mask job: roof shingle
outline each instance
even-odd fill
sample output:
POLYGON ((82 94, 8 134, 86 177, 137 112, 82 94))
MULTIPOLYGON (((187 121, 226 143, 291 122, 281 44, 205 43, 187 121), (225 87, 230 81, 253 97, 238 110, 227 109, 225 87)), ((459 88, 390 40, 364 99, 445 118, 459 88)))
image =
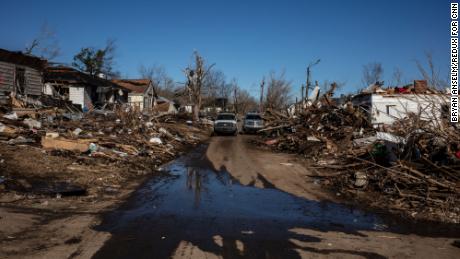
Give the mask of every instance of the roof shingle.
POLYGON ((118 79, 116 80, 112 80, 112 82, 122 87, 130 90, 134 93, 144 93, 149 86, 149 85, 151 81, 150 79, 118 79))

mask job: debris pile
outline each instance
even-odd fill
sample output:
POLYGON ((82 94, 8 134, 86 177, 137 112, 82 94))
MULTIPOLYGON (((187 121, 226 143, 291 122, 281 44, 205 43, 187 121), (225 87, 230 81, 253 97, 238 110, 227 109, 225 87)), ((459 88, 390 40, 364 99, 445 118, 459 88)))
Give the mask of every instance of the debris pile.
POLYGON ((320 107, 313 105, 302 111, 295 116, 289 117, 278 112, 266 111, 265 118, 267 127, 261 131, 264 144, 280 151, 300 153, 312 162, 311 168, 324 183, 332 187, 340 194, 350 195, 366 201, 376 207, 383 207, 415 217, 417 216, 453 222, 460 222, 460 129, 457 124, 450 123, 446 117, 434 122, 421 121, 419 116, 412 115, 403 120, 399 120, 384 132, 374 129, 365 115, 348 104, 341 108, 331 105, 324 105, 320 107))
MULTIPOLYGON (((207 126, 203 124, 193 125, 186 124, 187 117, 171 115, 149 115, 124 107, 117 108, 113 110, 94 110, 85 114, 76 112, 67 107, 55 108, 15 108, 3 106, 0 110, 0 141, 3 145, 2 153, 14 152, 5 160, 3 172, 0 176, 8 189, 18 191, 31 189, 26 187, 32 183, 37 183, 49 182, 49 189, 54 190, 56 185, 61 186, 63 181, 70 183, 75 181, 91 188, 95 179, 103 179, 113 185, 118 185, 127 177, 154 172, 159 165, 172 159, 185 150, 188 146, 200 143, 207 131, 207 126), (25 179, 34 176, 34 172, 22 172, 34 158, 18 156, 21 152, 25 154, 51 156, 66 159, 62 164, 53 164, 47 165, 50 169, 43 168, 39 182, 35 179, 25 179), (73 176, 59 170, 81 172, 82 179, 72 179, 73 176), (6 167, 14 159, 20 159, 15 166, 6 167), (41 151, 32 153, 35 149, 41 151), (82 173, 86 171, 86 176, 82 173), (14 147, 18 148, 12 151, 14 147)), ((37 190, 42 188, 31 188, 37 190)))
POLYGON ((259 132, 267 139, 265 143, 274 147, 279 150, 299 153, 313 157, 321 156, 328 153, 347 152, 351 152, 352 144, 352 140, 357 137, 361 137, 369 135, 375 132, 364 114, 350 106, 347 109, 335 107, 323 106, 320 107, 312 106, 301 112, 296 116, 290 117, 278 112, 270 110, 266 111, 263 119, 267 121, 266 128, 259 132))
POLYGON ((405 212, 413 217, 420 213, 432 218, 460 223, 460 209, 459 205, 460 197, 460 130, 456 124, 449 123, 447 119, 437 122, 438 127, 434 127, 432 123, 421 121, 418 116, 413 115, 394 124, 390 130, 391 134, 386 133, 387 137, 380 138, 369 144, 370 152, 361 156, 347 155, 343 161, 344 167, 336 169, 341 172, 334 181, 341 191, 351 193, 361 190, 376 193, 379 199, 374 202, 380 202, 392 209, 405 212))

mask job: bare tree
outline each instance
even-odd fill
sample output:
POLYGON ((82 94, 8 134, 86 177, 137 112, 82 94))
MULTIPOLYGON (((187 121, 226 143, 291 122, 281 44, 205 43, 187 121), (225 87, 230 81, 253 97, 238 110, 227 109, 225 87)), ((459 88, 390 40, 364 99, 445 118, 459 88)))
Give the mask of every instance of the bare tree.
POLYGON ((334 88, 333 91, 339 90, 343 88, 346 84, 346 82, 344 81, 333 81, 325 80, 321 86, 320 87, 321 94, 323 94, 329 92, 334 88))
POLYGON ((230 97, 231 91, 230 85, 226 81, 226 76, 222 71, 214 69, 210 69, 203 83, 203 94, 206 98, 206 101, 210 104, 217 105, 216 100, 219 98, 222 102, 217 104, 224 110, 229 97, 230 97))
MULTIPOLYGON (((230 83, 226 82, 225 83, 220 85, 219 90, 219 96, 222 98, 229 99, 234 89, 235 82, 231 81, 230 83)), ((232 80, 234 80, 233 78, 232 80)))
POLYGON ((403 84, 403 71, 398 67, 396 67, 393 72, 393 76, 392 81, 394 82, 391 82, 397 85, 395 86, 399 86, 403 84))
POLYGON ((278 76, 273 72, 271 72, 267 81, 267 91, 266 98, 265 107, 274 109, 278 109, 278 110, 286 108, 291 100, 290 94, 291 88, 291 82, 286 80, 284 72, 283 72, 278 76))
POLYGON ((239 91, 240 91, 236 78, 233 78, 229 84, 229 87, 233 93, 233 109, 236 114, 238 114, 239 110, 238 108, 239 102, 239 91))
POLYGON ((237 96, 234 98, 235 106, 235 111, 239 112, 241 114, 245 114, 250 111, 259 109, 258 108, 258 104, 256 100, 253 96, 251 96, 247 90, 241 88, 236 85, 236 87, 234 91, 234 95, 237 96))
POLYGON ((102 58, 103 62, 102 67, 102 71, 106 76, 111 77, 118 76, 119 72, 118 71, 114 71, 115 61, 116 48, 117 48, 116 44, 116 40, 114 39, 109 38, 108 40, 107 38, 106 44, 103 50, 103 56, 102 58))
POLYGON ((55 31, 49 27, 47 23, 43 23, 41 27, 39 32, 35 38, 27 45, 24 51, 25 54, 33 54, 41 57, 48 60, 52 60, 60 55, 60 50, 59 43, 57 39, 55 31))
POLYGON ((154 86, 156 92, 161 96, 168 98, 174 98, 175 94, 174 95, 176 86, 173 80, 167 73, 164 66, 158 65, 153 65, 149 67, 142 65, 139 68, 139 73, 142 78, 149 79, 151 80, 154 86))
POLYGON ((381 63, 375 62, 363 66, 363 74, 362 81, 365 86, 367 86, 376 83, 377 81, 381 81, 383 74, 384 71, 382 66, 381 63))
POLYGON ((184 71, 187 81, 185 86, 190 96, 192 102, 193 108, 193 119, 198 122, 199 119, 199 113, 201 108, 202 102, 202 91, 203 83, 209 71, 213 66, 212 65, 206 69, 204 60, 196 50, 194 53, 194 65, 187 67, 184 71))
POLYGON ((449 85, 448 80, 442 79, 440 75, 440 71, 435 65, 433 60, 433 56, 431 52, 426 52, 425 54, 427 65, 426 69, 425 66, 419 60, 415 60, 417 67, 423 78, 427 81, 430 86, 435 88, 438 89, 443 89, 449 85))

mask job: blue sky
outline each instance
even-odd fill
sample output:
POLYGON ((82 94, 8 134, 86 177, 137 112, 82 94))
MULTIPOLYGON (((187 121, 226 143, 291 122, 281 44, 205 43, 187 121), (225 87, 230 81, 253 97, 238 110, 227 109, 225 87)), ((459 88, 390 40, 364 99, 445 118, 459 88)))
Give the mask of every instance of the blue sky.
POLYGON ((191 61, 192 52, 197 49, 207 60, 225 73, 228 79, 236 78, 239 84, 256 96, 258 92, 258 82, 271 71, 285 71, 286 77, 293 82, 293 96, 300 95, 300 86, 305 80, 305 70, 308 63, 319 58, 322 62, 313 68, 313 80, 335 80, 347 83, 341 92, 354 92, 361 86, 362 65, 372 62, 383 63, 385 81, 390 82, 395 67, 399 67, 404 73, 404 79, 408 81, 421 77, 413 60, 424 60, 424 52, 433 52, 435 64, 447 78, 449 65, 450 0, 400 1, 288 1, 143 1, 137 0, 121 1, 7 1, 2 4, 0 20, 1 48, 20 51, 33 39, 44 23, 55 30, 63 53, 55 61, 70 63, 74 54, 81 48, 87 46, 102 47, 108 38, 115 38, 117 42, 116 68, 125 76, 132 78, 138 77, 138 69, 141 64, 148 65, 156 64, 163 65, 176 82, 184 81, 182 71, 191 61))

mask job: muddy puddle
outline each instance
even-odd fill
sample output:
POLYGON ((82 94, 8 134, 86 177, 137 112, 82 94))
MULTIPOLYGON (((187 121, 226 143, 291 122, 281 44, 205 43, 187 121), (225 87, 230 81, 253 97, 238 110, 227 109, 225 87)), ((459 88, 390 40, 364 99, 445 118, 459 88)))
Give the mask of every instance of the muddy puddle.
MULTIPOLYGON (((223 168, 217 171, 212 168, 204 156, 206 147, 202 147, 189 154, 165 166, 162 170, 169 172, 163 177, 157 177, 145 183, 125 205, 105 218, 103 224, 95 229, 111 232, 112 237, 94 258, 170 258, 175 252, 181 242, 186 241, 203 251, 229 258, 245 257, 250 258, 297 258, 296 246, 292 241, 293 239, 305 242, 322 242, 318 237, 298 234, 291 229, 300 228, 322 231, 334 231, 362 237, 361 231, 380 231, 404 233, 411 233, 417 229, 435 235, 439 228, 431 231, 429 225, 414 225, 409 223, 356 209, 336 203, 312 201, 297 197, 273 188, 260 188, 242 185, 223 168), (238 242, 243 244, 244 248, 243 252, 234 245, 238 242)), ((443 230, 443 234, 458 236, 458 232, 447 233, 443 230)), ((375 253, 364 257, 379 257, 375 253)))

